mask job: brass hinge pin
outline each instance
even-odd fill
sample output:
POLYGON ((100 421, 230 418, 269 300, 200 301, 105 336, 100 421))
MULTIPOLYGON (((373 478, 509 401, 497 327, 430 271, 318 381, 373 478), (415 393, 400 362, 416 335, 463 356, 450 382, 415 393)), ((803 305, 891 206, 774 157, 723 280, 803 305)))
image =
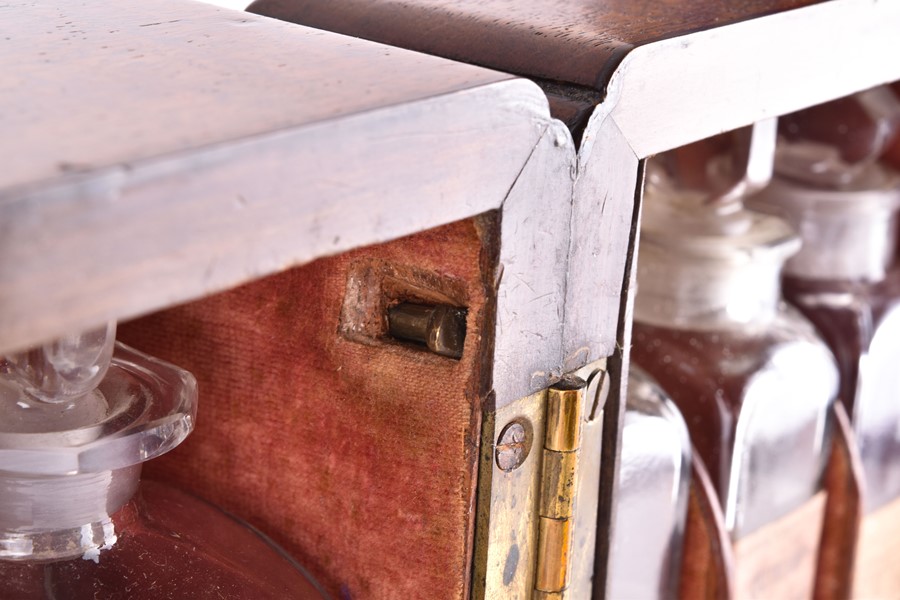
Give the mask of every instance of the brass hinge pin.
POLYGON ((569 556, 571 544, 577 469, 582 417, 584 381, 578 378, 572 377, 563 380, 549 389, 547 397, 546 426, 543 454, 543 465, 539 515, 539 526, 535 598, 561 598, 568 584, 569 556))

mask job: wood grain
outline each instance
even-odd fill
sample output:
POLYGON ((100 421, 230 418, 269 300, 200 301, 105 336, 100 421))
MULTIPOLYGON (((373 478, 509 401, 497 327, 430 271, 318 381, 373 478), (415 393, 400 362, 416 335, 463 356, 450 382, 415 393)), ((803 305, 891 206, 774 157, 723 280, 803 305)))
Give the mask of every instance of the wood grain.
POLYGON ((451 2, 444 0, 256 0, 248 11, 458 60, 488 66, 512 73, 602 90, 618 63, 630 49, 651 42, 812 4, 817 0, 743 0, 732 2, 711 2, 704 0, 683 0, 668 2, 648 0, 578 0, 571 2, 552 0, 533 0, 526 3, 513 0, 462 0, 451 2))
POLYGON ((831 452, 824 479, 827 496, 820 546, 814 595, 815 600, 842 600, 850 597, 854 578, 854 565, 863 506, 862 500, 863 470, 858 448, 851 424, 842 403, 836 401, 832 408, 834 426, 831 452))
POLYGON ((196 3, 153 0, 140 3, 17 4, 0 6, 0 21, 9 34, 0 36, 0 155, 4 163, 0 182, 0 352, 16 350, 113 319, 124 319, 207 295, 327 255, 395 238, 499 208, 550 120, 546 100, 535 84, 478 68, 196 3))
POLYGON ((728 600, 734 597, 734 562, 733 549, 725 527, 724 515, 714 488, 704 465, 696 452, 692 452, 690 493, 684 543, 682 570, 678 597, 687 600, 728 600))
POLYGON ((775 598, 796 599, 812 597, 816 576, 818 550, 825 511, 826 493, 822 491, 790 513, 752 533, 735 543, 736 579, 735 598, 767 600, 775 598))
POLYGON ((509 79, 507 75, 272 20, 192 2, 149 0, 136 3, 37 3, 14 1, 0 6, 4 35, 0 37, 0 131, 0 153, 5 163, 0 175, 0 191, 114 165, 127 165, 143 159, 229 142, 273 131, 315 123, 438 96, 509 79))
POLYGON ((859 599, 883 599, 900 597, 900 573, 896 566, 896 558, 900 552, 900 499, 895 501, 863 517, 856 558, 852 597, 859 599))
POLYGON ((524 3, 507 0, 466 0, 457 3, 440 0, 337 0, 260 0, 250 9, 282 18, 525 75, 538 81, 553 99, 554 115, 566 121, 580 141, 585 118, 593 107, 606 104, 636 156, 642 158, 767 118, 791 112, 900 78, 900 62, 884 58, 900 55, 900 7, 895 3, 866 0, 711 2, 684 0, 666 2, 610 0, 595 2, 588 0, 561 3, 548 0, 524 3))

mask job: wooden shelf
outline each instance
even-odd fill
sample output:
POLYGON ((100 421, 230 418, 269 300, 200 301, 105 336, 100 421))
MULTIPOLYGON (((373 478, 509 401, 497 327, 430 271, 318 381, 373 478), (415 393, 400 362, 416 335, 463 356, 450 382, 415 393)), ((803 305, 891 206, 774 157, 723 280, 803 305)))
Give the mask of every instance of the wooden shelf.
POLYGON ((0 205, 0 352, 21 348, 70 331, 130 317, 196 298, 325 255, 394 238, 498 208, 550 121, 545 98, 534 84, 492 71, 203 4, 154 0, 136 4, 94 3, 43 6, 16 2, 0 9, 8 34, 0 38, 2 83, 0 205))

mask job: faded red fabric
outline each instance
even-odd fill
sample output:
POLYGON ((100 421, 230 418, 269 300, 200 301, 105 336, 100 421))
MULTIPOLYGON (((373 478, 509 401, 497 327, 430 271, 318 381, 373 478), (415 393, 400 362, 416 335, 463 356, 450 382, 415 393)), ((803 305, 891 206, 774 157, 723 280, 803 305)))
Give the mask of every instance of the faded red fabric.
POLYGON ((487 301, 493 280, 492 217, 467 220, 385 244, 318 261, 229 291, 120 326, 120 340, 189 370, 199 378, 200 400, 196 431, 180 448, 145 466, 145 476, 169 481, 204 497, 256 525, 291 552, 336 598, 461 598, 468 595, 482 399, 490 385, 482 365, 490 352, 490 340, 481 338, 493 304, 487 301), (372 260, 434 274, 461 289, 469 310, 466 346, 460 362, 398 344, 351 341, 341 333, 342 306, 349 272, 372 260))

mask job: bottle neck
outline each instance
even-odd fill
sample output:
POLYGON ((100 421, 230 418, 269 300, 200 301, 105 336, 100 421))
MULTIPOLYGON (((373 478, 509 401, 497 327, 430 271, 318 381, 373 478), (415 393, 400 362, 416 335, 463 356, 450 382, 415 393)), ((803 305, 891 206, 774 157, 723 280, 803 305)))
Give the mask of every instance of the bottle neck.
POLYGON ((787 223, 776 217, 744 209, 739 202, 725 207, 682 206, 673 198, 654 202, 655 198, 648 198, 641 234, 637 263, 637 293, 635 303, 635 320, 654 325, 685 329, 716 329, 768 322, 776 313, 780 299, 780 274, 785 261, 799 249, 799 239, 787 223))
MULTIPOLYGON (((63 370, 70 362, 54 360, 62 354, 55 349, 25 354, 20 362, 14 356, 0 374, 0 560, 55 561, 79 557, 99 561, 101 551, 111 548, 117 537, 112 517, 129 501, 139 487, 141 464, 174 448, 191 432, 196 413, 196 382, 189 373, 118 344, 114 359, 103 369, 105 376, 87 392, 85 387, 97 380, 97 369, 63 370), (48 372, 73 375, 60 378, 46 376, 48 372)), ((62 356, 88 356, 84 363, 97 364, 93 357, 105 355, 79 344, 70 344, 64 339, 62 356)))
POLYGON ((818 189, 783 179, 776 179, 769 188, 751 201, 751 206, 756 209, 781 216, 793 224, 800 234, 803 241, 802 249, 786 264, 785 273, 798 278, 830 280, 879 281, 883 279, 894 260, 894 255, 897 244, 897 208, 900 203, 900 181, 896 177, 884 175, 859 182, 861 189, 818 189))
POLYGON ((117 470, 73 475, 36 477, 10 473, 0 473, 0 560, 57 561, 80 557, 97 561, 101 551, 111 548, 118 537, 111 517, 130 500, 136 491, 140 480, 141 465, 137 464, 117 470))
POLYGON ((775 315, 780 301, 780 276, 784 258, 780 253, 750 257, 746 260, 726 260, 682 254, 651 240, 641 240, 637 270, 638 291, 635 302, 635 320, 648 324, 680 329, 715 329, 769 322, 775 315))

